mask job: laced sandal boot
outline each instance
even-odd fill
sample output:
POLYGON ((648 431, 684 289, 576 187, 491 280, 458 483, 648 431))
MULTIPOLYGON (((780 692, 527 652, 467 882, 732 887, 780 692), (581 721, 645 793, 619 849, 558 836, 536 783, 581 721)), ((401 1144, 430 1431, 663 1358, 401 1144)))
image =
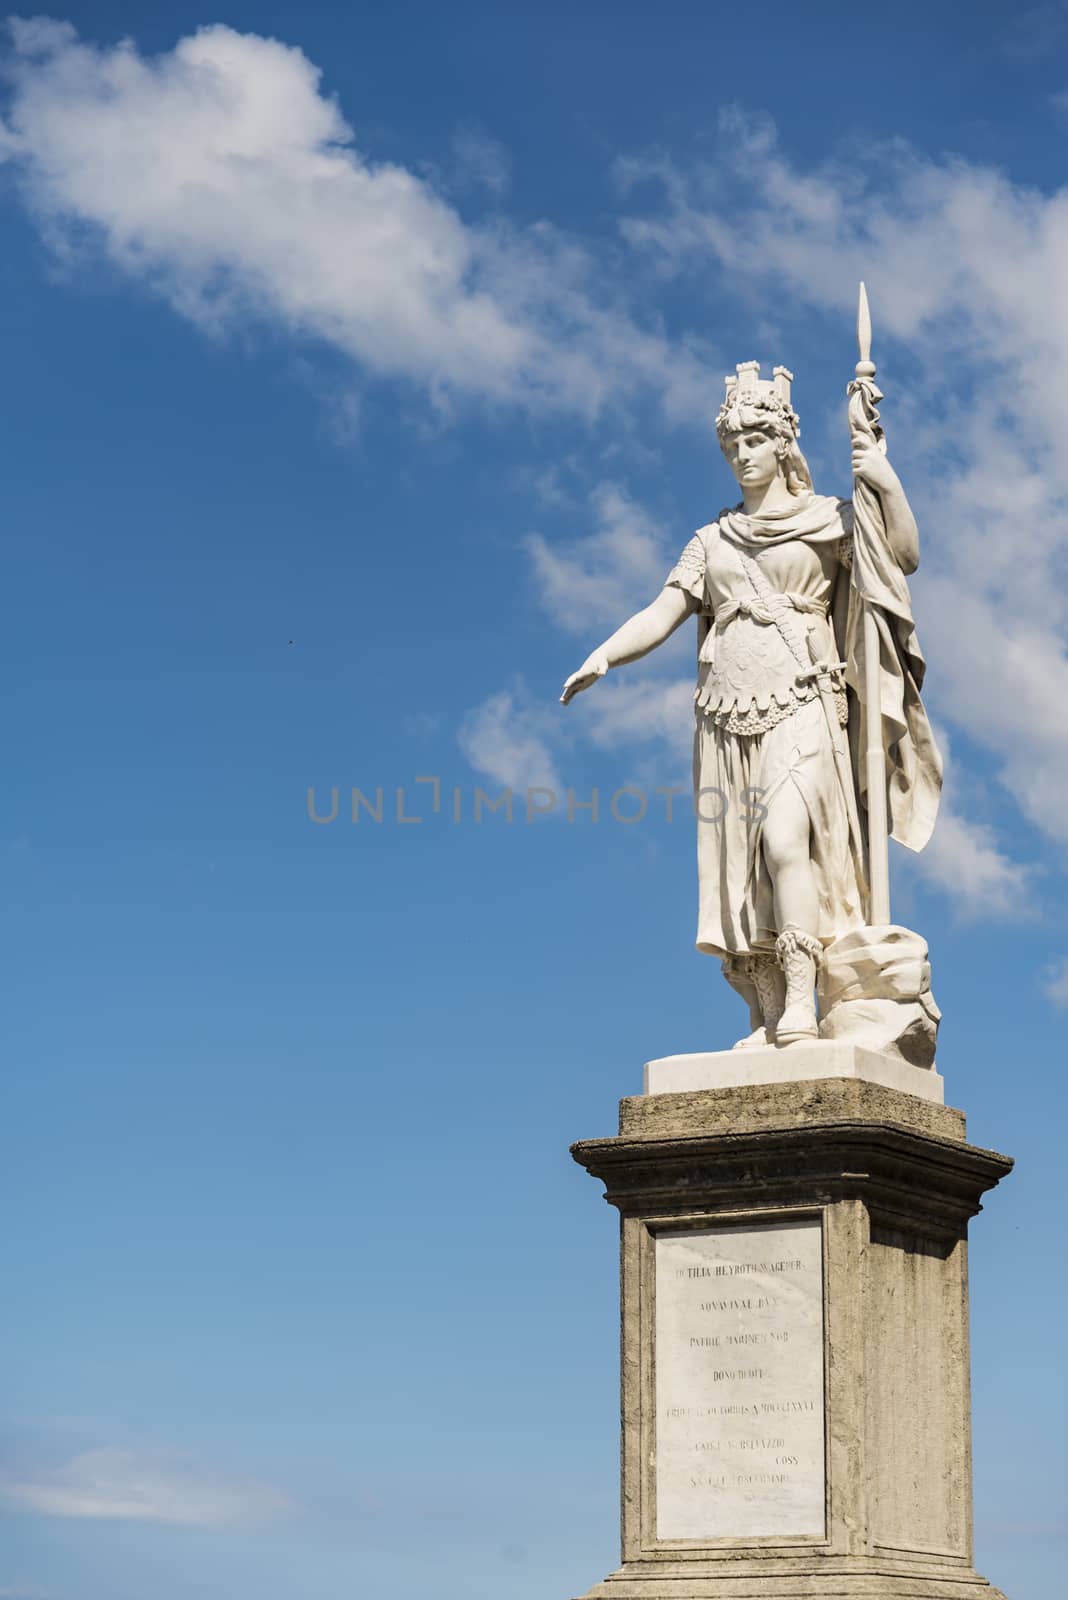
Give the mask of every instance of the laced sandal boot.
POLYGON ((764 1024, 764 1033, 767 1044, 778 1043, 778 1031, 786 1003, 786 982, 783 970, 776 956, 770 953, 755 952, 749 956, 749 976, 755 990, 764 1024))
POLYGON ((771 1042, 765 1028, 764 1017, 757 990, 750 974, 750 960, 749 956, 731 955, 722 960, 723 977, 745 1002, 749 1009, 752 1032, 736 1042, 733 1049, 741 1049, 765 1046, 771 1042))
POLYGON ((817 963, 823 949, 818 939, 789 923, 776 940, 776 953, 785 978, 785 1007, 777 1025, 776 1043, 781 1046, 819 1036, 814 995, 817 963))

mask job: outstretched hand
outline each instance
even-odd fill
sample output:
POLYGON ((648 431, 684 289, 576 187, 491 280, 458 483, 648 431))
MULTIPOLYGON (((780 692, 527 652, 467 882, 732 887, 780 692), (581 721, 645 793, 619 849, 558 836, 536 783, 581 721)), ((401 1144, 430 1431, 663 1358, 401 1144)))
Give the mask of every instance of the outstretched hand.
POLYGON ((588 688, 607 673, 609 666, 607 656, 603 650, 597 650, 590 655, 579 670, 566 679, 560 699, 561 704, 566 705, 578 694, 588 688))

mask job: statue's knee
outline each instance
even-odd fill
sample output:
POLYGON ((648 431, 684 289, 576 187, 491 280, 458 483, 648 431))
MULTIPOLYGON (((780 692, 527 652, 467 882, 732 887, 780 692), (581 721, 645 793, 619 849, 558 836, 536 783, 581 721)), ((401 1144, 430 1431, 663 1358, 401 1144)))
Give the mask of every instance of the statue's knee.
POLYGON ((766 823, 763 834, 763 849, 768 866, 774 873, 801 865, 809 860, 807 827, 802 827, 795 818, 781 818, 772 826, 766 823))

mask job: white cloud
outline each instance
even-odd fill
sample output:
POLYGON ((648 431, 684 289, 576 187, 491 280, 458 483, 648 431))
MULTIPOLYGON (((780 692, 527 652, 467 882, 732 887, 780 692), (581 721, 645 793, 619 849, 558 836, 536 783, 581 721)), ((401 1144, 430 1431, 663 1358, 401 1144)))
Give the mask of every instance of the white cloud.
POLYGON ((593 743, 603 749, 619 749, 646 742, 656 742, 670 760, 665 781, 679 771, 685 771, 691 758, 694 728, 694 683, 692 673, 685 678, 656 676, 647 673, 637 678, 609 680, 598 684, 583 697, 589 721, 589 735, 593 743))
POLYGON ((0 1481, 0 1501, 12 1508, 60 1518, 130 1520, 208 1527, 272 1520, 292 1509, 286 1494, 264 1483, 227 1481, 204 1472, 193 1464, 163 1454, 135 1452, 117 1448, 104 1448, 81 1454, 57 1470, 0 1481))
POLYGON ((616 482, 601 482, 589 496, 595 527, 593 532, 563 548, 536 532, 525 541, 542 605, 558 627, 586 635, 600 626, 615 627, 635 610, 653 600, 659 592, 671 562, 666 537, 648 512, 616 482))
POLYGON ((494 782, 523 794, 528 788, 542 787, 561 794, 563 789, 550 746, 552 731, 550 723, 551 709, 531 704, 523 688, 495 693, 467 714, 459 732, 460 748, 475 770, 494 782))
MULTIPOLYGON (((930 670, 926 693, 940 715, 968 733, 1032 823, 1058 842, 1068 842, 1068 716, 1068 583, 1068 388, 1058 377, 1068 364, 1068 189, 1048 195, 1013 183, 1001 172, 953 159, 932 162, 900 143, 866 149, 852 144, 848 162, 804 171, 779 150, 771 121, 728 112, 723 119, 723 156, 716 169, 685 175, 661 159, 623 165, 620 179, 635 195, 653 185, 659 199, 623 222, 625 236, 669 274, 707 274, 713 261, 757 301, 851 318, 859 278, 868 280, 876 319, 876 356, 905 341, 916 371, 911 398, 894 394, 891 453, 910 457, 907 485, 924 529, 924 567, 914 589, 930 670)), ((995 865, 987 832, 951 818, 940 847, 945 859, 968 857, 993 896, 1010 901, 1015 887, 995 865)))
MULTIPOLYGON (((693 723, 693 682, 677 675, 678 659, 688 642, 680 640, 663 648, 641 674, 599 682, 565 711, 554 701, 536 706, 527 695, 504 691, 491 697, 467 716, 460 735, 461 748, 477 770, 517 788, 540 783, 562 793, 556 757, 578 734, 603 750, 626 751, 637 745, 653 745, 654 763, 663 756, 665 773, 657 781, 669 781, 688 763, 693 723)), ((563 546, 534 533, 525 540, 539 602, 557 628, 580 635, 588 648, 659 593, 675 553, 655 518, 618 483, 604 480, 587 497, 594 531, 563 546)), ((551 500, 559 493, 554 479, 551 500)))
POLYGON ((1028 920, 1036 915, 1039 908, 1035 890, 1036 866, 1013 859, 1001 847, 994 829, 989 823, 966 818, 958 803, 963 772, 955 759, 947 729, 936 725, 933 730, 942 755, 944 766, 944 786, 938 820, 931 840, 919 856, 909 857, 921 877, 946 894, 960 920, 1028 920))
POLYGON ((964 920, 1025 919, 1035 914, 1036 907, 1033 889, 1033 870, 1026 864, 1014 861, 999 849, 994 832, 987 824, 966 819, 943 804, 934 834, 919 858, 922 874, 949 897, 957 914, 964 920))
POLYGON ((511 161, 506 148, 477 126, 466 124, 456 130, 452 142, 459 184, 483 187, 496 195, 502 195, 509 187, 511 175, 511 161))
MULTIPOLYGON (((205 328, 220 332, 255 317, 342 350, 362 372, 412 381, 444 406, 463 398, 588 415, 650 395, 674 418, 707 415, 711 360, 698 361, 698 342, 671 342, 655 323, 637 321, 618 285, 627 277, 544 221, 520 230, 499 217, 473 225, 426 179, 360 152, 338 104, 322 92, 319 71, 299 49, 221 25, 204 27, 153 58, 129 42, 103 49, 81 40, 71 25, 39 19, 12 22, 6 118, 0 145, 53 248, 72 262, 92 250, 205 328)), ((625 245, 667 274, 710 275, 761 302, 851 316, 857 278, 869 279, 879 338, 906 340, 917 366, 916 401, 895 404, 914 462, 909 484, 926 529, 924 577, 915 590, 931 664, 930 699, 990 757, 1027 818, 1053 838, 1068 842, 1068 662, 1063 641, 1068 634, 1068 385, 1068 190, 1046 195, 974 163, 924 158, 900 143, 850 150, 848 160, 804 171, 780 151, 771 120, 726 112, 718 166, 682 174, 664 159, 620 163, 623 187, 659 198, 623 221, 625 245)), ((654 591, 672 554, 651 517, 612 484, 595 494, 593 535, 563 551, 534 534, 528 548, 547 611, 569 631, 613 625, 654 591)), ((501 781, 555 779, 554 734, 542 715, 505 690, 470 715, 463 740, 477 767, 501 781)), ((595 690, 594 736, 607 746, 660 726, 674 751, 681 683, 664 675, 616 697, 595 690)), ((952 813, 930 863, 971 860, 974 879, 1008 905, 1016 885, 988 831, 952 813)), ((490 193, 502 191, 507 165, 482 133, 466 130, 456 154, 490 193)))
MULTIPOLYGON (((1061 448, 1068 423, 1068 388, 1040 379, 1068 364, 1068 193, 1042 196, 979 166, 926 161, 900 145, 812 173, 800 172, 778 149, 773 122, 728 111, 723 118, 724 158, 717 171, 685 176, 661 158, 619 164, 624 189, 652 181, 661 198, 650 211, 623 221, 624 236, 666 272, 708 274, 710 258, 759 299, 788 291, 793 304, 850 316, 860 276, 872 283, 880 333, 908 342, 920 369, 914 399, 895 406, 901 434, 912 444, 909 487, 925 528, 924 571, 915 588, 921 631, 929 654, 928 699, 984 752, 1028 819, 1055 840, 1068 841, 1068 814, 1060 800, 1068 785, 1068 661, 1063 642, 1068 632, 1068 457, 1061 448)), ((594 534, 565 549, 536 536, 527 543, 543 603, 557 625, 578 633, 615 625, 645 600, 672 555, 649 515, 614 486, 602 486, 594 534)), ((1006 855, 989 824, 968 819, 948 794, 939 828, 921 862, 924 875, 950 895, 960 915, 1027 916, 1033 910, 1035 869, 1006 855)), ((587 728, 594 741, 610 747, 648 737, 652 726, 678 751, 685 740, 685 685, 645 676, 629 685, 596 686, 588 697, 587 728)))
POLYGON ((655 327, 641 327, 609 289, 595 259, 542 222, 520 231, 500 220, 470 227, 430 184, 397 164, 371 161, 354 148, 352 132, 335 101, 321 92, 319 71, 299 49, 220 25, 203 27, 160 56, 144 57, 130 40, 106 49, 81 40, 71 25, 40 20, 11 22, 13 52, 5 67, 10 92, 2 152, 19 173, 24 195, 56 250, 69 257, 93 249, 206 329, 224 330, 240 319, 260 318, 331 344, 373 374, 411 379, 443 404, 459 396, 594 415, 609 404, 644 392, 659 398, 671 416, 699 414, 706 388, 706 372, 690 350, 671 346, 655 327))
POLYGON ((1051 1003, 1059 1009, 1068 1009, 1068 957, 1064 957, 1049 967, 1044 974, 1044 990, 1051 1003))

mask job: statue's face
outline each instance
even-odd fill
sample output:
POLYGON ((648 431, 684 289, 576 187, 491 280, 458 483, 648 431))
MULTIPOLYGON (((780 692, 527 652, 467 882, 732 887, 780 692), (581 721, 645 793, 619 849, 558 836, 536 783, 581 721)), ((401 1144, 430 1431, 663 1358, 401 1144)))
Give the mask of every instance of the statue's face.
POLYGON ((777 450, 775 435, 758 426, 732 432, 722 439, 723 452, 740 486, 744 489, 758 490, 767 487, 782 471, 782 462, 777 450))

